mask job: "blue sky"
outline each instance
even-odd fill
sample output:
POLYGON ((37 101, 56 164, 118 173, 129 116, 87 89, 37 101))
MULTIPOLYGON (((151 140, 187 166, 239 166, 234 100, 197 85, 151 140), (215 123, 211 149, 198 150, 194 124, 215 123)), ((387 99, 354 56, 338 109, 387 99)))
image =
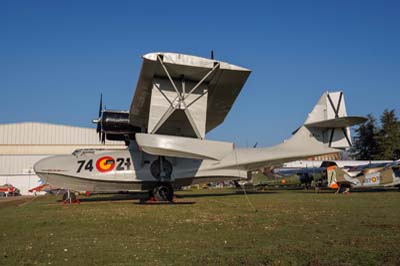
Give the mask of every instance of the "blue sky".
POLYGON ((209 139, 233 141, 239 146, 253 145, 257 141, 262 147, 280 142, 301 124, 322 93, 327 90, 344 89, 348 113, 356 115, 365 115, 369 113, 379 116, 386 107, 400 112, 400 1, 245 1, 241 2, 227 1, 158 1, 13 1, 1 0, 0 5, 0 123, 35 121, 92 127, 91 120, 97 116, 99 96, 102 91, 107 109, 128 109, 133 95, 141 65, 141 55, 149 52, 162 51, 180 52, 208 57, 212 48, 217 59, 247 67, 253 71, 224 124, 208 134, 209 139))

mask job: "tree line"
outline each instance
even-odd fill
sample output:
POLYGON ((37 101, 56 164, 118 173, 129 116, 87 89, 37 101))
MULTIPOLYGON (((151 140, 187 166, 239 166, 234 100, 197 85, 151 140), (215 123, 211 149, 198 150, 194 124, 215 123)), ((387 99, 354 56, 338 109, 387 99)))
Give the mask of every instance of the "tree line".
POLYGON ((391 110, 385 109, 383 113, 380 117, 380 122, 379 124, 372 114, 367 115, 368 120, 363 124, 358 127, 355 131, 355 136, 353 139, 353 146, 350 151, 351 156, 355 159, 360 160, 396 160, 400 159, 400 122, 396 116, 395 110, 391 110))

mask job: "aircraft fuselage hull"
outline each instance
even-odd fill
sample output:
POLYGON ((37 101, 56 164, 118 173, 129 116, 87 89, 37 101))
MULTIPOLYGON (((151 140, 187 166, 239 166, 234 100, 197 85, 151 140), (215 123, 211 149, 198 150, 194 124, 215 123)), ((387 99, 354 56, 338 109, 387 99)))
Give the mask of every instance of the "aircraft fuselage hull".
POLYGON ((159 184, 166 182, 171 183, 176 186, 185 186, 193 184, 229 180, 247 177, 247 172, 233 167, 227 167, 217 161, 179 158, 173 157, 154 156, 135 149, 126 149, 122 150, 82 150, 71 155, 55 156, 46 158, 38 162, 34 167, 36 172, 40 178, 51 185, 55 188, 63 188, 78 191, 103 192, 137 191, 150 190, 159 184))

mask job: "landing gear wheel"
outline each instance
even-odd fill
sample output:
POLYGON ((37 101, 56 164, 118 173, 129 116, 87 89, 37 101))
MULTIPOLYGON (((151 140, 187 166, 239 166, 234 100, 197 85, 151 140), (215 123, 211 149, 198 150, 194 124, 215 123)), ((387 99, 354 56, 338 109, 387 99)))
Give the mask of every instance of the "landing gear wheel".
POLYGON ((63 201, 64 203, 68 203, 70 204, 76 202, 77 200, 75 193, 68 191, 63 194, 63 201))
POLYGON ((153 189, 153 195, 156 201, 168 201, 172 202, 173 200, 174 192, 172 186, 169 184, 163 184, 153 189))
POLYGON ((341 194, 339 193, 344 194, 349 194, 350 190, 350 187, 344 186, 339 186, 337 192, 336 190, 336 194, 341 194))

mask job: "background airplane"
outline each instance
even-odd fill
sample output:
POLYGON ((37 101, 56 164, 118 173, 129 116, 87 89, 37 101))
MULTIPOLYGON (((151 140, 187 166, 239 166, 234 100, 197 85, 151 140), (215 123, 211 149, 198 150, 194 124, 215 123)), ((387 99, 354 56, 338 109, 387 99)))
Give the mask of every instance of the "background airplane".
POLYGON ((382 168, 374 168, 379 170, 371 171, 364 171, 355 176, 350 175, 348 172, 336 166, 331 166, 327 167, 327 175, 328 187, 342 191, 345 189, 355 188, 378 187, 400 187, 400 166, 399 162, 393 162, 395 163, 388 164, 382 168))
POLYGON ((335 167, 342 170, 346 173, 347 176, 359 178, 359 176, 372 174, 378 172, 382 169, 398 165, 399 161, 373 161, 351 160, 314 161, 313 160, 307 161, 296 161, 282 164, 282 167, 276 167, 269 169, 264 169, 263 173, 270 179, 274 181, 273 183, 269 182, 269 184, 280 185, 303 185, 307 188, 310 188, 313 182, 315 183, 320 180, 322 180, 323 185, 328 186, 327 173, 327 169, 330 167, 335 167))

